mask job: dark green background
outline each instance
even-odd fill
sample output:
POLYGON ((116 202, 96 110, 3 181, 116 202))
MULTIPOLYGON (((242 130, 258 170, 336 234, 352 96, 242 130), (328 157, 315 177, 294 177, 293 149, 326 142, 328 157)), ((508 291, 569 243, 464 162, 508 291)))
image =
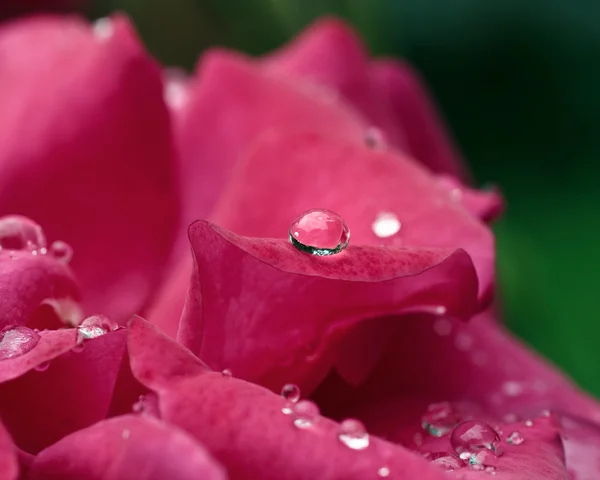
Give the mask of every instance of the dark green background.
POLYGON ((348 19, 361 31, 373 54, 392 54, 410 59, 424 74, 479 181, 499 183, 508 201, 507 215, 496 227, 498 238, 498 265, 507 321, 513 330, 568 371, 583 387, 600 396, 599 297, 598 287, 600 220, 597 210, 600 203, 600 139, 597 133, 600 122, 600 4, 599 0, 348 0, 117 0, 96 3, 92 16, 102 16, 117 8, 129 12, 151 51, 166 64, 191 66, 202 49, 212 45, 225 45, 257 54, 278 46, 321 13, 336 13, 348 19))

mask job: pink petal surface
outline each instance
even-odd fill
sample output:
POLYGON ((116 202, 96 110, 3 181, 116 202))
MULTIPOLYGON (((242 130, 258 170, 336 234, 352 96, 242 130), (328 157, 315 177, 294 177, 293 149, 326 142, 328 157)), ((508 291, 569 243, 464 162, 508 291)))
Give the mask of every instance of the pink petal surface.
POLYGON ((0 421, 0 477, 4 480, 17 480, 19 473, 19 466, 17 454, 17 450, 9 434, 0 421))
POLYGON ((41 339, 33 349, 21 356, 0 361, 0 414, 18 447, 30 453, 35 453, 53 443, 65 435, 103 419, 107 413, 112 396, 115 381, 125 347, 125 331, 117 331, 86 341, 83 347, 74 349, 77 341, 76 330, 70 329, 40 332, 41 339))
POLYGON ((71 270, 68 266, 49 255, 33 255, 28 251, 15 251, 1 250, 0 255, 0 329, 9 325, 27 325, 35 311, 44 304, 54 307, 65 322, 79 321, 76 305, 80 297, 78 286, 71 270), (61 309, 61 305, 73 307, 68 311, 61 309))
POLYGON ((75 254, 71 264, 81 284, 88 313, 102 312, 122 322, 141 308, 162 274, 162 267, 169 253, 177 219, 176 197, 172 176, 172 151, 168 113, 163 101, 161 72, 141 47, 127 21, 122 18, 107 20, 93 28, 77 18, 36 17, 4 24, 0 28, 0 126, 0 214, 24 214, 42 224, 49 240, 64 240, 73 247, 75 254))
POLYGON ((127 415, 103 421, 67 436, 38 454, 27 478, 31 480, 74 480, 78 479, 95 480, 120 480, 124 479, 157 480, 173 479, 182 480, 223 480, 227 478, 223 468, 219 466, 193 437, 177 428, 155 419, 131 415, 127 415))
POLYGON ((195 266, 178 338, 215 370, 230 369, 239 377, 278 389, 286 382, 292 381, 307 389, 314 388, 327 372, 332 362, 332 348, 358 324, 380 316, 412 311, 432 311, 442 304, 453 316, 468 319, 477 307, 477 282, 470 258, 462 251, 394 247, 350 246, 340 254, 329 257, 316 257, 300 252, 286 240, 241 237, 203 221, 191 225, 189 233, 195 259, 195 266))
POLYGON ((239 234, 260 237, 285 237, 292 220, 303 211, 314 208, 328 208, 344 218, 351 231, 351 245, 396 245, 426 247, 463 248, 469 253, 478 272, 480 297, 485 300, 491 296, 494 271, 494 241, 491 231, 474 217, 458 202, 452 199, 447 187, 421 166, 400 153, 388 151, 375 151, 363 145, 348 143, 312 133, 292 134, 282 131, 256 142, 253 150, 238 167, 211 218, 214 222, 239 234), (377 236, 372 225, 380 212, 389 212, 396 215, 402 226, 398 234, 383 238, 377 236))
POLYGON ((600 476, 600 428, 597 423, 594 424, 583 418, 573 415, 565 415, 562 420, 563 440, 568 469, 571 474, 570 480, 594 480, 600 476))
POLYGON ((308 80, 328 86, 341 95, 384 132, 387 139, 391 144, 422 162, 435 172, 452 174, 462 178, 466 178, 466 170, 458 153, 445 131, 445 126, 439 117, 421 78, 407 65, 386 60, 370 62, 358 35, 341 21, 327 18, 318 21, 302 33, 289 45, 267 58, 264 66, 269 70, 292 78, 308 80))
POLYGON ((344 105, 332 104, 298 88, 294 84, 264 72, 239 55, 218 51, 210 51, 201 58, 196 75, 189 86, 189 99, 178 125, 178 144, 181 155, 181 183, 183 194, 184 221, 186 225, 197 219, 206 217, 211 211, 239 158, 256 138, 274 128, 283 126, 289 129, 316 131, 338 138, 353 139, 357 142, 362 142, 366 124, 344 105))
POLYGON ((294 427, 292 418, 282 413, 283 399, 262 387, 206 370, 191 353, 137 317, 130 322, 129 350, 133 372, 139 381, 158 393, 162 418, 185 429, 205 445, 208 450, 226 467, 231 480, 252 478, 285 480, 342 479, 346 480, 376 478, 378 469, 385 465, 393 472, 391 478, 418 478, 424 480, 443 480, 444 472, 430 466, 425 460, 395 445, 373 438, 368 450, 354 451, 341 444, 336 437, 338 427, 336 423, 321 417, 315 429, 301 430, 294 427))

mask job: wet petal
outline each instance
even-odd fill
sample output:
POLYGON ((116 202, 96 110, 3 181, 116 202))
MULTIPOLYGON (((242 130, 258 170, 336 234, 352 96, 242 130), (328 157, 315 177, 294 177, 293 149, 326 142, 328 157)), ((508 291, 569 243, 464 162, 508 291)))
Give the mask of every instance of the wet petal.
POLYGON ((241 237, 200 220, 190 227, 190 238, 195 258, 195 267, 179 334, 180 340, 216 370, 231 369, 236 375, 277 389, 289 380, 308 389, 316 386, 331 364, 332 348, 357 325, 367 320, 395 313, 413 311, 430 311, 441 305, 458 317, 467 319, 477 307, 476 295, 477 283, 470 258, 462 251, 392 247, 348 246, 343 253, 329 257, 316 257, 298 251, 286 240, 241 237))
POLYGON ((0 472, 2 475, 2 479, 7 480, 17 480, 19 473, 19 464, 17 456, 17 450, 9 434, 0 422, 0 472))
POLYGON ((103 312, 121 322, 142 307, 158 280, 171 246, 177 214, 172 174, 172 153, 168 113, 163 101, 160 69, 142 49, 127 21, 122 18, 106 19, 95 27, 75 18, 36 17, 3 24, 0 30, 0 50, 3 60, 0 78, 0 214, 15 213, 27 215, 43 225, 49 240, 63 240, 74 248, 74 256, 71 265, 81 284, 87 310, 103 312))
POLYGON ((74 480, 84 478, 88 480, 116 480, 130 478, 144 480, 185 479, 223 480, 227 478, 223 469, 210 456, 199 443, 186 433, 173 426, 152 418, 128 415, 103 421, 67 436, 38 454, 33 463, 28 478, 32 480, 74 480))

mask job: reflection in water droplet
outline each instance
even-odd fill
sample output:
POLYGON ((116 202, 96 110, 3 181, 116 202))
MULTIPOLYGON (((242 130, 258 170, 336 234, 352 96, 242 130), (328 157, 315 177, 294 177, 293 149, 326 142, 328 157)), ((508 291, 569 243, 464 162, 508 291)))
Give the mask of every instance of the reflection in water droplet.
POLYGON ((517 446, 522 445, 525 439, 522 433, 518 432, 519 431, 514 431, 507 437, 506 442, 509 444, 517 446))
POLYGON ((47 242, 41 226, 26 217, 17 215, 0 217, 0 250, 27 250, 34 254, 43 254, 46 252, 47 242))
POLYGON ((340 425, 340 429, 338 435, 338 439, 346 446, 354 450, 362 450, 368 447, 370 442, 368 433, 364 425, 359 420, 353 419, 345 419, 340 425))
POLYGON ((326 256, 339 253, 349 244, 350 232, 348 227, 342 217, 332 211, 324 209, 313 209, 303 213, 293 221, 289 229, 289 237, 292 244, 298 249, 304 252, 319 256, 326 256))
POLYGON ((390 473, 391 473, 389 467, 385 466, 379 468, 378 473, 377 471, 378 476, 382 478, 386 478, 389 477, 390 473))
POLYGON ((95 37, 99 40, 105 41, 109 39, 113 36, 114 32, 114 24, 110 18, 100 18, 94 22, 93 27, 93 32, 95 37))
POLYGON ((482 449, 487 449, 500 456, 501 452, 498 446, 500 440, 497 432, 488 424, 484 422, 470 420, 460 423, 453 431, 451 437, 451 444, 456 453, 461 454, 466 452, 473 453, 482 449))
POLYGON ((0 333, 0 360, 12 358, 20 356, 28 352, 33 349, 40 339, 40 337, 37 333, 25 326, 18 326, 14 327, 8 327, 0 333))
POLYGON ((69 263, 72 258, 73 254, 73 250, 71 246, 65 242, 59 240, 52 243, 49 249, 49 253, 55 258, 65 263, 69 263))
POLYGON ((483 449, 485 450, 480 450, 472 454, 469 458, 469 464, 473 470, 483 470, 487 467, 491 467, 493 469, 497 465, 498 459, 496 455, 492 451, 483 449))
POLYGON ((298 428, 305 429, 309 428, 318 420, 319 410, 318 406, 313 402, 309 400, 302 400, 295 404, 293 408, 293 412, 295 417, 294 421, 294 425, 298 428))
POLYGON ((467 465, 455 454, 447 452, 434 452, 429 454, 427 458, 434 464, 448 471, 459 469, 467 465))
POLYGON ((459 414, 455 410, 449 402, 441 402, 429 405, 426 413, 422 416, 421 423, 422 427, 431 435, 437 437, 441 437, 451 432, 460 420, 459 414))
POLYGON ((387 238, 392 236, 399 232, 401 228, 401 224, 398 218, 394 213, 388 212, 380 212, 375 219, 372 224, 372 230, 377 237, 382 238, 387 238))
POLYGON ((34 369, 35 371, 42 372, 43 372, 49 369, 50 363, 49 361, 38 364, 34 369))
POLYGON ((299 401, 301 394, 300 388, 294 384, 286 384, 282 387, 281 394, 282 398, 286 401, 282 408, 282 412, 287 415, 292 414, 293 412, 293 405, 299 401))
POLYGON ((106 334, 119 328, 118 324, 107 317, 103 315, 94 315, 86 318, 77 328, 78 334, 77 343, 96 338, 106 334))
POLYGON ((380 150, 384 149, 386 147, 386 143, 385 138, 383 132, 379 128, 375 127, 371 127, 366 130, 364 138, 365 145, 370 148, 380 150))

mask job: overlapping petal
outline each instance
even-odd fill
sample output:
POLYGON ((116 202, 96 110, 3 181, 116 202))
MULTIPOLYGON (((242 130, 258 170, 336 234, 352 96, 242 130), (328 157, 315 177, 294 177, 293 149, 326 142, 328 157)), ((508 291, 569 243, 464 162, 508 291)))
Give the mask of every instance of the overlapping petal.
POLYGON ((19 472, 19 468, 16 449, 9 434, 0 422, 0 473, 2 474, 2 478, 6 480, 17 480, 19 472))

